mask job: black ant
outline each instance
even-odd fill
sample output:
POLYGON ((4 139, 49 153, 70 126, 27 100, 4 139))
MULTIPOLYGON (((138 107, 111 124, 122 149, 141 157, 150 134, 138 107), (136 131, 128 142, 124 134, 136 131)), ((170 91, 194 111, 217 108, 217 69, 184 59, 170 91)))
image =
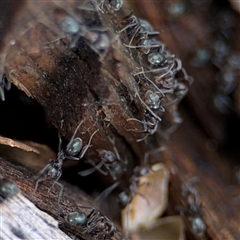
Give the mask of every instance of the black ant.
POLYGON ((9 180, 5 178, 1 178, 3 179, 0 179, 0 202, 1 202, 5 199, 7 199, 13 197, 18 194, 19 190, 19 188, 17 184, 16 183, 9 180))
POLYGON ((77 211, 68 213, 68 214, 65 218, 66 222, 71 226, 74 227, 81 227, 83 231, 83 234, 89 234, 93 236, 97 236, 99 240, 100 239, 111 239, 117 231, 117 230, 113 222, 110 221, 107 217, 103 215, 98 211, 91 207, 80 207, 83 208, 92 209, 90 213, 88 214, 87 214, 82 211, 77 211))
POLYGON ((63 185, 59 183, 58 182, 58 181, 62 174, 62 166, 65 159, 76 160, 80 160, 85 154, 87 150, 91 145, 90 144, 93 137, 98 131, 97 129, 91 136, 87 145, 83 147, 83 143, 81 138, 75 138, 75 136, 80 126, 82 125, 83 121, 81 121, 79 125, 77 127, 71 139, 66 147, 62 149, 62 141, 60 137, 59 138, 58 154, 57 159, 50 159, 48 164, 39 172, 37 176, 37 180, 35 186, 35 193, 37 190, 38 186, 40 182, 45 181, 54 181, 53 186, 54 184, 58 184, 60 186, 61 190, 59 196, 58 201, 60 201, 62 194, 63 189, 63 185))
POLYGON ((102 13, 115 12, 121 9, 121 8, 123 4, 123 0, 99 0, 100 2, 98 8, 102 13))
POLYGON ((200 210, 200 206, 201 206, 200 202, 199 195, 195 188, 193 188, 192 183, 197 182, 199 178, 195 177, 188 182, 182 186, 182 195, 184 199, 183 202, 184 208, 179 207, 176 209, 179 209, 182 216, 186 216, 190 229, 191 232, 194 236, 199 237, 203 237, 206 231, 206 226, 202 218, 200 210))
POLYGON ((127 163, 127 162, 126 158, 124 161, 122 160, 116 147, 115 148, 115 144, 114 140, 109 137, 108 138, 113 145, 114 152, 108 150, 100 149, 97 150, 101 160, 97 165, 92 161, 87 160, 92 166, 93 164, 93 168, 92 168, 79 172, 79 175, 83 176, 87 176, 95 171, 99 171, 101 174, 106 175, 110 175, 115 182, 121 175, 122 175, 124 171, 126 171, 125 167, 127 163), (101 168, 105 168, 107 170, 105 170, 101 168))

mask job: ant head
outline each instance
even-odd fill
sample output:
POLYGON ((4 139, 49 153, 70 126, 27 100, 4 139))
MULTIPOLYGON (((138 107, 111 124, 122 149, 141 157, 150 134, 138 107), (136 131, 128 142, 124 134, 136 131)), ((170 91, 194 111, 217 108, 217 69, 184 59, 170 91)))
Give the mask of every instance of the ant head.
POLYGON ((145 95, 145 102, 151 109, 155 110, 159 109, 160 103, 161 98, 160 97, 158 93, 156 92, 154 92, 150 90, 148 90, 145 95))
POLYGON ((63 18, 62 17, 60 24, 61 29, 66 33, 73 34, 79 33, 81 30, 79 22, 72 17, 68 16, 67 16, 63 18))
POLYGON ((121 8, 123 4, 123 0, 106 0, 106 3, 107 1, 109 6, 112 10, 117 11, 121 8))
POLYGON ((84 225, 87 221, 87 217, 84 213, 80 212, 70 212, 65 218, 65 219, 69 225, 70 224, 72 226, 79 226, 84 225))
POLYGON ((98 150, 99 155, 101 159, 101 160, 106 161, 111 163, 115 161, 116 159, 116 157, 114 153, 110 151, 106 150, 98 150))
POLYGON ((79 154, 81 150, 83 145, 82 143, 82 139, 78 138, 76 138, 72 140, 67 147, 66 152, 68 156, 74 156, 78 154, 78 152, 79 154))
POLYGON ((153 52, 148 55, 148 60, 150 64, 157 66, 164 62, 165 60, 164 56, 159 52, 153 52))
POLYGON ((206 230, 206 226, 203 220, 200 216, 196 215, 197 216, 190 216, 188 219, 189 224, 190 228, 190 230, 195 236, 202 237, 204 234, 206 230))
POLYGON ((130 199, 129 194, 125 191, 121 192, 118 196, 118 200, 119 202, 121 207, 124 208, 128 204, 130 199))

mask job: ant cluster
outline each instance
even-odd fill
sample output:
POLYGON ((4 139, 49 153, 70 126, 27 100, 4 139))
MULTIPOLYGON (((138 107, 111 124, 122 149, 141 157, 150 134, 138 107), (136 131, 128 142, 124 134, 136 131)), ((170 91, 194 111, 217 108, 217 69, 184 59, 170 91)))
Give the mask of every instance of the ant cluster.
MULTIPOLYGON (((141 141, 152 135, 157 131, 158 125, 162 118, 166 106, 171 105, 176 105, 188 91, 187 83, 191 82, 191 78, 187 74, 182 65, 181 60, 167 50, 162 42, 156 38, 159 32, 153 30, 152 26, 146 21, 138 18, 131 12, 128 16, 124 17, 119 23, 117 34, 123 39, 128 41, 122 43, 128 50, 132 60, 136 62, 135 72, 133 73, 137 86, 134 97, 138 99, 144 110, 142 119, 132 118, 127 119, 127 121, 135 121, 143 124, 143 129, 127 129, 136 132, 145 133, 145 136, 137 141, 141 141)), ((81 138, 74 138, 82 122, 80 122, 66 148, 62 148, 62 143, 60 137, 57 160, 50 159, 48 164, 39 172, 37 181, 35 187, 36 191, 40 182, 45 181, 52 181, 60 186, 61 190, 58 199, 60 201, 64 187, 58 181, 62 173, 62 166, 65 159, 78 160, 82 159, 90 146, 92 138, 96 134, 97 130, 91 135, 88 143, 84 146, 81 138)), ((84 233, 103 239, 110 239, 117 231, 114 225, 106 216, 102 216, 97 210, 93 209, 87 214, 82 211, 78 211, 70 212, 65 218, 66 222, 72 227, 80 227, 84 233)), ((119 184, 120 178, 126 170, 128 161, 126 159, 122 160, 113 140, 110 137, 109 140, 112 144, 112 150, 100 149, 95 150, 98 154, 100 160, 96 165, 95 161, 87 160, 93 167, 84 171, 79 172, 79 175, 86 176, 96 171, 106 176, 110 176, 114 182, 110 189, 115 189, 119 184)), ((109 37, 105 30, 88 29, 87 24, 81 20, 69 17, 62 17, 59 26, 65 33, 73 36, 73 47, 82 36, 95 50, 100 51, 107 49, 110 44, 109 37)), ((144 165, 135 167, 131 178, 130 179, 129 189, 120 193, 118 198, 122 206, 128 205, 136 193, 139 183, 140 178, 148 174, 151 168, 148 162, 148 153, 145 153, 144 165)), ((98 14, 116 14, 121 8, 123 4, 123 0, 98 0, 96 3, 98 14)), ((173 111, 174 121, 178 123, 179 119, 175 113, 175 107, 168 111, 173 111)))
MULTIPOLYGON (((165 111, 165 107, 176 104, 181 100, 188 90, 188 85, 192 82, 192 78, 188 76, 182 65, 181 60, 167 50, 162 42, 156 38, 159 34, 159 32, 154 30, 150 23, 137 17, 132 12, 120 20, 116 26, 112 26, 113 30, 122 40, 123 44, 128 50, 131 58, 135 66, 135 70, 132 73, 136 81, 137 86, 135 90, 135 94, 134 98, 137 98, 144 110, 142 119, 132 118, 127 119, 127 121, 135 121, 143 125, 143 129, 127 129, 127 130, 146 134, 143 138, 137 140, 138 142, 146 139, 149 135, 153 135, 157 131, 158 125, 162 118, 166 110, 170 112, 173 119, 173 124, 179 123, 179 118, 175 112, 176 108, 168 107, 165 111)), ((113 14, 117 20, 117 14, 121 15, 121 9, 122 1, 101 0, 98 9, 101 14, 113 14)))
MULTIPOLYGON (((231 95, 236 88, 238 81, 240 73, 240 55, 239 51, 235 49, 233 40, 237 37, 235 35, 236 31, 237 22, 234 11, 224 5, 224 7, 220 5, 211 7, 208 13, 210 17, 208 19, 207 26, 209 33, 212 37, 209 42, 204 46, 199 47, 195 52, 191 60, 191 64, 196 67, 204 67, 210 64, 215 68, 214 88, 214 92, 211 92, 212 96, 210 96, 212 103, 216 110, 223 114, 227 114, 233 105, 231 95), (217 14, 212 14, 214 10, 217 14)), ((201 9, 198 5, 193 7, 197 12, 201 11, 204 12, 204 16, 207 15, 206 8, 207 10, 207 6, 201 9)), ((203 5, 211 3, 203 3, 203 5)))
MULTIPOLYGON (((57 183, 61 189, 58 198, 58 203, 61 200, 63 191, 63 185, 60 183, 58 181, 62 174, 62 166, 65 160, 65 159, 76 160, 78 161, 83 158, 86 152, 91 145, 92 138, 99 130, 94 131, 90 137, 89 141, 87 145, 83 146, 83 142, 81 138, 75 137, 76 133, 83 122, 82 120, 77 127, 71 139, 66 147, 62 149, 62 142, 60 136, 59 139, 58 155, 56 160, 50 159, 48 164, 39 172, 37 176, 37 180, 35 186, 35 191, 37 191, 39 183, 43 181, 54 181, 52 188, 57 183)), ((112 239, 113 235, 117 239, 124 239, 119 231, 111 221, 105 216, 95 209, 91 207, 85 207, 81 206, 79 211, 70 212, 65 216, 65 220, 67 224, 71 227, 77 228, 81 228, 81 233, 91 236, 91 239, 112 239), (82 209, 91 209, 90 213, 86 214, 82 209)), ((113 178, 114 180, 120 171, 121 174, 123 170, 122 170, 118 162, 120 159, 119 155, 115 147, 114 148, 116 155, 113 152, 104 150, 99 150, 99 153, 102 157, 101 158, 102 161, 100 165, 96 166, 94 164, 94 169, 99 171, 106 175, 107 173, 101 170, 101 166, 105 166, 113 178)), ((90 174, 91 170, 87 172, 90 174)))

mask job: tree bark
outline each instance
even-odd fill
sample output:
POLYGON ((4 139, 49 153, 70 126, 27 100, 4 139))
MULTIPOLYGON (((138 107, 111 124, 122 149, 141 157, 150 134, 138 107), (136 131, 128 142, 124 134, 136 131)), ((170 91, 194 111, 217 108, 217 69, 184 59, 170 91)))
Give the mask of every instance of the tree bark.
MULTIPOLYGON (((229 117, 213 109, 211 100, 215 85, 214 77, 217 69, 205 67, 195 68, 189 63, 190 56, 197 43, 207 45, 210 34, 204 22, 204 15, 187 12, 174 20, 175 28, 170 28, 168 16, 163 8, 165 1, 137 1, 136 11, 143 17, 151 21, 157 30, 165 29, 161 36, 163 41, 172 52, 179 54, 188 73, 194 77, 195 82, 181 107, 184 123, 170 138, 166 138, 166 130, 173 125, 173 116, 178 105, 166 109, 157 132, 140 142, 136 142, 146 134, 127 130, 130 129, 143 129, 142 124, 128 119, 142 119, 144 114, 144 106, 136 95, 140 90, 138 83, 133 75, 141 68, 135 51, 131 56, 131 51, 122 44, 126 39, 126 35, 120 36, 117 31, 121 30, 119 15, 113 13, 92 11, 91 1, 30 1, 16 1, 16 7, 8 28, 4 27, 1 51, 4 61, 4 72, 9 80, 19 89, 38 102, 43 108, 47 122, 55 126, 64 140, 69 141, 79 123, 83 120, 83 124, 75 137, 81 137, 84 147, 95 130, 99 130, 94 136, 84 159, 98 158, 97 153, 99 149, 114 151, 116 147, 122 160, 127 159, 127 169, 119 181, 121 186, 118 191, 125 190, 134 167, 143 163, 145 153, 164 145, 168 148, 163 154, 151 154, 150 163, 164 161, 171 173, 169 204, 166 215, 178 214, 177 207, 187 208, 181 188, 188 183, 192 177, 198 177, 198 182, 192 186, 198 193, 201 204, 197 207, 208 229, 202 239, 237 239, 240 234, 238 213, 239 201, 239 184, 233 176, 233 170, 240 156, 239 151, 234 152, 234 157, 224 155, 221 148, 227 136, 226 123, 229 117), (73 17, 79 25, 82 34, 69 34, 65 32, 60 20, 65 17, 73 17), (99 50, 98 45, 103 37, 107 38, 99 50), (88 27, 94 22, 96 28, 88 27), (87 33, 86 28, 92 35, 87 33)), ((76 234, 82 239, 94 239, 91 235, 84 234, 81 228, 71 228, 66 224, 65 217, 68 212, 76 211, 78 206, 90 206, 104 213, 103 207, 79 188, 65 182, 62 201, 57 204, 58 194, 57 185, 49 192, 49 183, 42 183, 38 191, 34 193, 35 181, 31 172, 24 168, 1 159, 0 165, 1 175, 16 182, 26 198, 17 197, 4 203, 3 216, 7 215, 14 201, 20 213, 21 206, 27 206, 27 199, 62 223, 61 228, 73 238, 76 234)), ((99 174, 93 184, 83 180, 85 186, 94 190, 98 182, 108 186, 115 182, 109 176, 105 177, 99 174)), ((199 239, 189 231, 189 212, 183 214, 189 239, 199 239)), ((60 234, 54 222, 54 228, 46 219, 49 229, 38 228, 39 235, 48 230, 60 234)), ((239 106, 239 95, 236 89, 234 112, 238 114, 239 106)), ((107 207, 113 211, 118 211, 115 200, 107 207)), ((5 231, 3 237, 7 240, 7 234, 14 234, 23 232, 11 230, 11 233, 5 231)), ((31 230, 28 236, 24 233, 27 238, 33 238, 35 233, 31 230)), ((120 223, 119 217, 114 223, 119 227, 120 223)), ((6 226, 11 227, 11 222, 6 222, 6 226)), ((35 208, 31 205, 31 211, 35 212, 35 208)), ((120 232, 120 239, 124 237, 120 232)))

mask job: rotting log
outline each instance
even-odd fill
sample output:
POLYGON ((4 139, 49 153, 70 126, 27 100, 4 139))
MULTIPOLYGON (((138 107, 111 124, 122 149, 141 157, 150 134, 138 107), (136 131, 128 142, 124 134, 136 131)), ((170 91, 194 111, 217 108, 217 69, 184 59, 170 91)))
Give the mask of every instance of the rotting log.
MULTIPOLYGON (((154 141, 159 138, 160 132, 148 142, 136 143, 137 134, 125 130, 129 128, 140 128, 133 122, 126 122, 128 118, 140 116, 142 110, 137 99, 135 105, 131 105, 136 85, 130 84, 125 80, 131 78, 129 74, 133 67, 127 53, 117 50, 114 44, 109 48, 104 60, 98 58, 98 54, 83 41, 79 39, 79 51, 69 51, 69 43, 72 39, 58 40, 59 29, 54 30, 37 18, 46 19, 46 15, 37 15, 34 9, 37 5, 33 6, 23 5, 16 18, 27 17, 33 18, 29 14, 35 14, 35 22, 25 28, 20 36, 16 36, 16 43, 7 49, 8 55, 6 59, 6 75, 17 87, 36 99, 44 108, 48 121, 55 126, 66 139, 70 139, 76 127, 81 120, 85 119, 83 129, 78 134, 86 143, 96 128, 101 130, 94 138, 92 146, 89 150, 88 155, 94 152, 97 148, 112 149, 112 144, 107 140, 108 136, 114 137, 120 155, 130 159, 130 169, 143 158, 145 152, 153 147, 159 146, 154 141), (99 109, 98 99, 108 99, 99 109), (123 113, 120 118, 118 114, 119 111, 123 113), (131 94, 126 93, 126 85, 128 90, 131 94)), ((168 142, 169 148, 166 154, 162 159, 172 171, 171 178, 170 205, 166 214, 176 213, 175 207, 181 205, 182 194, 181 189, 187 175, 198 176, 199 180, 196 186, 202 204, 200 208, 204 221, 207 225, 206 239, 237 239, 239 235, 239 218, 236 210, 239 206, 239 188, 232 178, 233 168, 227 161, 223 155, 219 153, 219 149, 211 151, 205 146, 210 144, 202 129, 198 129, 193 123, 196 114, 208 135, 220 142, 224 139, 224 122, 226 117, 212 110, 205 95, 207 89, 208 95, 212 95, 209 79, 213 79, 214 74, 210 69, 200 70, 193 69, 189 71, 194 75, 195 83, 191 88, 188 102, 195 113, 184 114, 184 123, 168 142), (204 85, 201 89, 196 83, 204 85), (233 184, 233 188, 227 187, 233 184)), ((17 182, 22 190, 33 203, 59 220, 59 210, 57 206, 57 195, 52 196, 45 184, 33 195, 28 195, 33 191, 35 182, 24 178, 29 174, 21 167, 22 177, 12 175, 11 179, 17 182), (50 199, 45 197, 50 195, 50 199)), ((67 206, 86 205, 96 206, 86 196, 84 201, 80 201, 85 194, 79 190, 71 191, 72 186, 66 185, 64 192, 64 210, 67 206)), ((165 33, 161 36, 174 52, 182 50, 184 65, 187 64, 187 50, 193 47, 194 40, 188 42, 184 49, 180 49, 176 41, 180 36, 185 39, 189 34, 180 29, 172 32, 178 37, 172 38, 165 33)), ((142 1, 139 5, 142 10, 141 15, 150 20, 152 15, 159 20, 161 6, 155 7, 148 2, 142 1)), ((196 25, 202 26, 201 22, 197 16, 187 16, 183 19, 177 20, 184 25, 197 23, 196 25)), ((10 29, 15 29, 16 35, 24 26, 24 21, 15 21, 10 29)), ((10 168, 10 163, 1 161, 3 176, 7 177, 11 175, 5 170, 10 168)), ((159 155, 152 155, 152 161, 159 161, 159 155)), ((205 36, 198 37, 202 39, 208 38, 201 31, 197 31, 205 36)), ((69 1, 68 10, 75 1, 69 1)), ((131 170, 127 175, 124 181, 130 176, 131 170)), ((43 3, 37 2, 41 9, 43 3)), ((164 22, 160 21, 160 26, 164 26, 164 22)), ((190 26, 191 32, 195 29, 190 26)), ((19 171, 19 166, 14 170, 19 171)), ((190 235, 190 240, 195 238, 190 235)))
MULTIPOLYGON (((60 202, 58 202, 59 186, 55 184, 55 186, 51 188, 51 184, 42 184, 35 193, 35 187, 36 179, 34 178, 35 174, 22 166, 8 160, 1 159, 0 166, 1 178, 5 178, 12 181, 17 184, 21 192, 12 198, 4 200, 1 204, 1 218, 3 221, 3 226, 7 227, 1 231, 1 239, 15 239, 17 234, 23 236, 28 239, 37 238, 37 237, 45 239, 51 238, 54 239, 70 239, 60 231, 59 227, 71 237, 82 237, 82 239, 96 239, 91 235, 86 234, 88 233, 83 233, 83 229, 79 227, 75 228, 71 228, 66 222, 65 218, 69 212, 79 211, 81 206, 94 208, 99 211, 99 203, 93 200, 91 196, 88 195, 76 186, 64 183, 64 191, 60 202), (24 217, 24 221, 20 219, 24 217), (22 221, 19 225, 18 221, 22 221), (45 223, 42 225, 42 221, 45 223)), ((117 237, 113 235, 112 239, 124 239, 124 238, 119 231, 117 237)), ((120 230, 118 223, 115 223, 116 227, 120 230)))
MULTIPOLYGON (((3 51, 7 52, 5 60, 5 72, 8 79, 21 90, 23 90, 28 96, 37 100, 43 107, 46 115, 47 121, 54 125, 65 139, 70 139, 74 131, 81 120, 85 120, 80 130, 81 135, 77 134, 80 137, 87 143, 92 133, 97 129, 100 131, 94 136, 89 154, 97 149, 111 149, 112 147, 107 137, 114 137, 116 143, 119 147, 119 151, 125 151, 128 159, 133 159, 133 153, 138 160, 143 156, 148 147, 143 143, 136 143, 134 133, 125 129, 138 129, 142 127, 131 121, 127 122, 127 119, 134 117, 140 117, 143 108, 137 108, 132 98, 136 87, 134 79, 131 76, 133 65, 127 55, 123 52, 117 49, 111 41, 116 41, 111 36, 109 40, 111 44, 106 50, 103 62, 97 53, 80 37, 78 41, 78 47, 70 50, 69 46, 74 39, 62 38, 62 30, 46 21, 53 16, 56 6, 63 10, 65 3, 59 6, 54 2, 44 2, 38 1, 34 4, 30 1, 26 1, 20 9, 19 7, 18 13, 6 42, 11 37, 15 40, 14 45, 5 45, 3 51), (131 145, 132 152, 125 149, 127 144, 131 145), (36 9, 42 9, 38 15, 36 15, 36 9), (124 113, 119 116, 119 112, 124 113), (121 81, 125 81, 124 85, 121 81)), ((69 1, 67 9, 72 15, 76 14, 74 9, 78 9, 77 1, 69 1)), ((95 17, 95 12, 92 16, 89 12, 89 18, 95 17)), ((131 166, 135 165, 129 161, 131 166)))

